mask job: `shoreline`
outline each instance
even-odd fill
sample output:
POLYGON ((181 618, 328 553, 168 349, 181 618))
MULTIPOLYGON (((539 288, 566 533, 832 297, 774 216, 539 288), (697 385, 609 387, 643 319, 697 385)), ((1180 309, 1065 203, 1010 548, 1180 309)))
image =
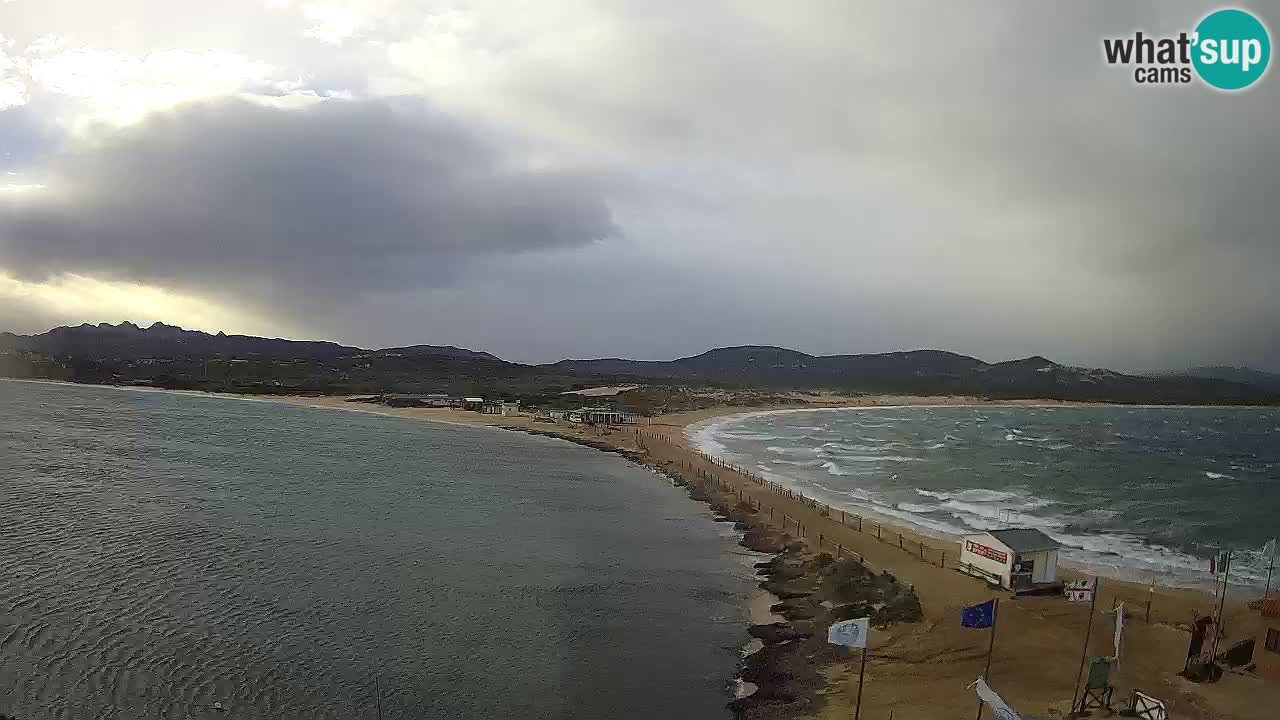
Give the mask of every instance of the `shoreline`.
MULTIPOLYGON (((685 427, 684 442, 693 450, 716 454, 716 449, 724 448, 710 436, 717 430, 731 424, 754 418, 795 413, 846 410, 884 410, 930 408, 973 408, 1012 407, 1038 409, 1054 409, 1064 407, 1103 408, 1116 407, 1150 409, 1180 408, 1184 410, 1203 406, 1129 406, 1098 404, 1079 404, 1073 405, 1027 401, 1017 405, 981 404, 936 404, 862 405, 837 407, 763 410, 716 416, 690 423, 685 427), (705 432, 707 437, 699 438, 705 432)), ((1157 570, 1128 570, 1118 565, 1094 564, 1063 558, 1057 565, 1077 577, 1098 577, 1145 587, 1152 584, 1163 589, 1204 593, 1217 593, 1210 582, 1169 582, 1175 577, 1157 570), (1154 583, 1145 580, 1154 576, 1154 583)), ((964 534, 935 527, 923 522, 885 512, 879 508, 844 500, 847 507, 836 508, 851 514, 873 519, 881 525, 941 543, 959 544, 964 534)), ((1254 585, 1231 581, 1231 591, 1258 599, 1264 593, 1254 585)), ((800 493, 797 481, 782 471, 774 473, 783 484, 800 493)), ((1075 548, 1067 544, 1066 549, 1075 548)))
MULTIPOLYGON (((993 596, 984 583, 951 569, 920 561, 917 554, 844 525, 809 502, 783 496, 735 471, 704 458, 689 446, 685 430, 695 422, 765 411, 820 408, 760 408, 722 407, 657 417, 650 425, 613 429, 533 423, 531 418, 506 418, 454 411, 398 409, 379 414, 527 432, 538 425, 537 433, 619 454, 674 478, 688 472, 724 486, 738 500, 770 511, 804 527, 804 538, 794 538, 810 557, 835 545, 862 558, 868 567, 890 574, 918 591, 924 614, 922 622, 891 626, 873 634, 862 706, 872 716, 886 717, 891 710, 904 717, 949 718, 973 711, 973 693, 968 687, 982 672, 985 634, 958 627, 960 609, 993 596)), ((1113 676, 1119 695, 1136 686, 1166 701, 1177 716, 1205 720, 1226 716, 1262 720, 1270 716, 1259 708, 1280 701, 1280 688, 1252 676, 1229 673, 1218 684, 1198 685, 1180 677, 1193 612, 1211 613, 1214 598, 1203 591, 1150 586, 1130 581, 1103 579, 1089 641, 1089 654, 1109 654, 1112 630, 1107 610, 1123 601, 1131 614, 1125 640, 1127 659, 1113 676), (1146 619, 1147 599, 1153 604, 1149 623, 1146 619)), ((1001 604, 1002 641, 992 663, 992 684, 1008 702, 1027 713, 1068 712, 1089 608, 1057 598, 1023 598, 1001 604)), ((857 662, 831 654, 819 644, 804 669, 779 675, 773 665, 792 637, 747 658, 741 679, 761 678, 755 704, 734 706, 740 717, 812 717, 835 720, 851 714, 857 691, 857 662), (805 711, 793 711, 769 704, 781 696, 803 704, 805 711), (824 681, 815 684, 809 670, 819 671, 824 681)), ((954 550, 951 544, 918 534, 893 519, 883 525, 890 540, 899 540, 909 550, 954 550)), ((1238 598, 1229 598, 1224 616, 1227 629, 1244 627, 1252 612, 1238 598)), ((347 405, 343 399, 293 398, 292 403, 316 408, 347 405)), ((941 406, 1024 407, 1029 403, 964 402, 956 399, 941 406)), ((807 619, 789 617, 782 627, 810 623, 807 619)), ((883 402, 840 407, 885 407, 883 402)), ((770 633, 753 625, 749 633, 770 633)), ((1064 567, 1067 579, 1078 575, 1064 567)))
MULTIPOLYGON (((872 717, 952 718, 974 710, 974 695, 968 687, 982 671, 987 633, 959 628, 960 608, 983 601, 992 595, 983 582, 916 557, 939 544, 891 521, 882 526, 901 546, 845 525, 811 500, 784 495, 735 470, 704 457, 689 446, 685 430, 694 422, 777 409, 724 407, 658 417, 649 425, 616 429, 536 423, 529 417, 486 416, 462 411, 361 406, 336 397, 185 394, 282 403, 316 409, 334 409, 471 427, 486 427, 544 435, 624 456, 688 487, 691 499, 710 504, 720 517, 746 530, 742 545, 761 552, 777 551, 773 561, 756 566, 764 575, 762 587, 784 598, 768 607, 784 616, 784 623, 751 623, 747 634, 761 641, 762 650, 744 657, 739 678, 756 685, 756 692, 729 704, 740 718, 848 718, 857 692, 857 662, 832 650, 814 616, 829 617, 830 610, 809 600, 822 577, 811 561, 836 547, 912 590, 924 615, 918 620, 873 628, 862 707, 872 717)), ((1250 675, 1228 673, 1215 685, 1198 685, 1180 677, 1193 610, 1208 611, 1213 598, 1199 591, 1158 588, 1117 580, 1103 580, 1088 642, 1088 654, 1110 654, 1111 626, 1106 611, 1121 601, 1131 610, 1125 636, 1125 660, 1112 675, 1118 697, 1136 687, 1165 700, 1174 716, 1198 720, 1225 717, 1263 720, 1280 700, 1280 688, 1250 675), (1149 598, 1153 602, 1149 622, 1143 610, 1149 598)), ((1001 637, 991 665, 991 685, 1022 713, 1064 713, 1069 709, 1089 608, 1057 598, 1020 598, 1000 604, 1001 637)), ((1241 627, 1252 612, 1234 598, 1227 603, 1226 628, 1241 627)), ((753 608, 763 602, 758 594, 749 601, 753 608)), ((978 402, 991 408, 1004 403, 978 402)), ((850 407, 885 407, 877 403, 850 407)))

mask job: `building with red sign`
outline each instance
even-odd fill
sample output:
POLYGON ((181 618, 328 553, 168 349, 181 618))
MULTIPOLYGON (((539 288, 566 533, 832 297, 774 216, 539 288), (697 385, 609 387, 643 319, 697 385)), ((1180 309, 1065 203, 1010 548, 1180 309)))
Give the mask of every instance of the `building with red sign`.
POLYGON ((1057 576, 1058 550, 1062 545, 1040 531, 1032 528, 1011 528, 964 536, 961 540, 960 569, 1001 587, 1017 592, 1046 589, 1060 585, 1057 576))

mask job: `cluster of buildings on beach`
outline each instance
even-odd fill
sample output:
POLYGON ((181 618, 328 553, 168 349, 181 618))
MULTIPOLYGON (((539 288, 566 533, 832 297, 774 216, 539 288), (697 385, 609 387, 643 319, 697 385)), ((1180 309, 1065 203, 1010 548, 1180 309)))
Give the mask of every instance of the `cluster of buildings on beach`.
POLYGON ((501 416, 531 416, 541 420, 600 425, 622 425, 637 424, 640 420, 638 415, 609 407, 582 407, 570 409, 553 409, 541 410, 537 408, 524 407, 517 401, 491 399, 475 396, 456 396, 444 393, 427 393, 423 394, 398 394, 382 396, 382 402, 393 407, 419 407, 459 409, 501 416))

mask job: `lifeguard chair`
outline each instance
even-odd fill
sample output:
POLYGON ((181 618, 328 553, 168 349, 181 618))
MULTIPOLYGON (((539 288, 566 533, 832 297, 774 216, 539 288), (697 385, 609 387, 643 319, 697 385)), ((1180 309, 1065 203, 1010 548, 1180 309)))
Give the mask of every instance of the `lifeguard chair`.
POLYGON ((1089 659, 1087 676, 1083 694, 1072 711, 1073 716, 1085 715, 1091 709, 1104 709, 1110 712, 1114 688, 1110 683, 1110 672, 1116 658, 1112 657, 1094 657, 1089 659))

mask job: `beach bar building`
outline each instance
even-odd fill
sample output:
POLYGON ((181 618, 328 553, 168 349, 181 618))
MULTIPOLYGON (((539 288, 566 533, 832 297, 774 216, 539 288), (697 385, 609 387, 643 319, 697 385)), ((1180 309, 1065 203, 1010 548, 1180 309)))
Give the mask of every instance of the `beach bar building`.
POLYGON ((964 536, 961 541, 960 570, 1014 592, 1043 591, 1062 587, 1057 578, 1058 550, 1062 545, 1035 528, 1011 528, 964 536))
POLYGON ((634 414, 624 412, 608 407, 584 407, 577 410, 582 422, 604 425, 636 424, 637 420, 634 414))

